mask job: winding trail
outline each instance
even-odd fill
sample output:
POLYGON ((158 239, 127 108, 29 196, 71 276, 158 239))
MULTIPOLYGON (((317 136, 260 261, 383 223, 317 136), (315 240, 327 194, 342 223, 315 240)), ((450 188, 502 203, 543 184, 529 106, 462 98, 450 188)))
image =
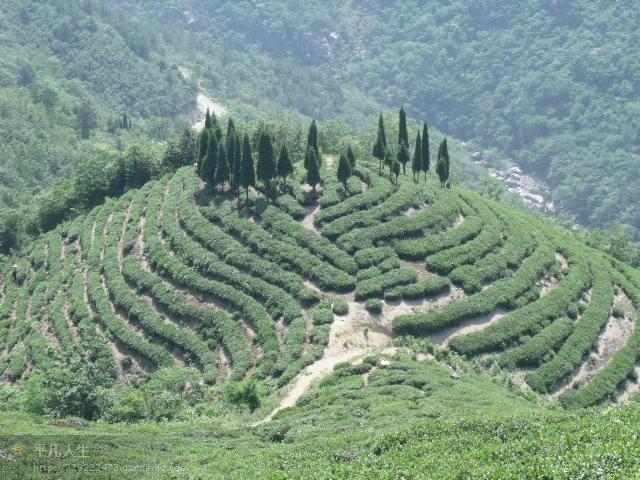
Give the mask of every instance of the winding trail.
POLYGON ((278 405, 268 416, 254 424, 254 426, 268 422, 281 410, 294 406, 299 398, 306 393, 314 382, 331 373, 337 363, 353 362, 372 354, 378 354, 393 355, 397 350, 393 347, 389 347, 389 341, 392 336, 391 321, 392 317, 385 315, 371 316, 361 303, 349 300, 349 314, 342 316, 336 316, 331 326, 329 342, 325 348, 323 357, 307 367, 290 382, 288 391, 278 405))

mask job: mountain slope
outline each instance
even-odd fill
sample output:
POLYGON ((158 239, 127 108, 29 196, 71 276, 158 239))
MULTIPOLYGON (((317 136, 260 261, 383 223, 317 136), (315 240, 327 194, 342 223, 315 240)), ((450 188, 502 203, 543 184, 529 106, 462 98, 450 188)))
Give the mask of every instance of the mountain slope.
MULTIPOLYGON (((472 358, 480 355, 483 366, 513 371, 513 380, 542 394, 550 393, 567 407, 586 406, 635 392, 635 364, 640 352, 635 324, 640 303, 640 273, 576 241, 568 234, 463 189, 440 189, 430 173, 426 181, 400 175, 398 187, 377 172, 378 165, 361 159, 345 197, 335 175, 335 159, 325 157, 323 194, 318 203, 296 183, 271 207, 253 194, 253 213, 246 215, 228 194, 215 194, 187 167, 135 190, 44 236, 20 259, 16 283, 6 265, 2 309, 2 379, 21 388, 35 373, 63 369, 90 376, 94 388, 126 385, 139 375, 175 365, 189 365, 208 383, 254 378, 273 389, 300 384, 306 365, 321 378, 342 361, 354 361, 376 352, 395 352, 399 336, 427 337, 439 348, 472 358), (381 314, 375 314, 375 299, 383 299, 381 314)), ((91 417, 103 415, 98 404, 91 404, 74 413, 91 417)))
POLYGON ((639 189, 638 106, 636 101, 638 56, 632 47, 637 43, 638 8, 634 2, 572 2, 537 0, 469 4, 462 1, 387 2, 371 1, 329 2, 196 2, 189 0, 130 2, 126 0, 110 0, 110 5, 136 13, 140 19, 152 17, 188 32, 199 50, 211 49, 215 62, 203 58, 199 65, 213 90, 240 99, 247 89, 311 116, 341 116, 357 123, 371 115, 372 100, 388 108, 403 103, 418 117, 427 118, 441 131, 492 150, 492 157, 512 157, 529 172, 540 177, 552 186, 556 203, 565 210, 575 214, 580 222, 593 226, 609 226, 614 220, 630 226, 636 234, 640 223, 637 205, 628 193, 639 189), (250 70, 262 81, 251 85, 250 70))

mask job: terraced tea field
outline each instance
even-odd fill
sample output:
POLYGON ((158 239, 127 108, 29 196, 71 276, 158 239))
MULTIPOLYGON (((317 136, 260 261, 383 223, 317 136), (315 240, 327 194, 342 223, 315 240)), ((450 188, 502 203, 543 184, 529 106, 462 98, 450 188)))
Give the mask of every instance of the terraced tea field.
POLYGON ((312 381, 330 372, 337 363, 354 362, 374 352, 392 352, 398 336, 424 337, 467 358, 476 358, 489 368, 511 369, 528 389, 556 398, 566 407, 587 406, 629 395, 637 389, 636 366, 640 356, 640 331, 634 330, 640 303, 640 273, 576 241, 567 233, 461 188, 441 189, 432 174, 416 183, 410 176, 400 175, 398 186, 379 174, 377 163, 360 162, 344 193, 331 161, 327 161, 318 199, 297 183, 292 192, 267 205, 259 192, 251 192, 252 209, 246 210, 229 194, 215 194, 188 167, 105 204, 45 236, 19 258, 17 280, 12 279, 11 262, 4 267, 0 313, 0 369, 2 382, 21 385, 34 371, 51 365, 86 363, 109 384, 168 365, 190 365, 198 369, 207 383, 255 377, 275 385, 283 397, 280 407, 292 406, 312 381))

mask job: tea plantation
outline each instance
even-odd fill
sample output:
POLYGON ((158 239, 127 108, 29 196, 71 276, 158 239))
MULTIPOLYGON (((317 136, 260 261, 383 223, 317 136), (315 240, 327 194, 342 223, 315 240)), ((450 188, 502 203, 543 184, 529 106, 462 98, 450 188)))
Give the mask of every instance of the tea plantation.
MULTIPOLYGON (((536 449, 534 436, 582 421, 582 414, 563 412, 631 398, 637 389, 636 365, 640 359, 640 331, 634 329, 640 304, 640 273, 538 219, 459 187, 442 188, 432 172, 415 181, 410 174, 391 178, 373 159, 359 159, 348 182, 338 181, 336 159, 326 154, 320 172, 322 181, 317 193, 304 186, 304 170, 300 164, 275 201, 267 202, 261 190, 250 190, 247 201, 207 184, 189 166, 106 203, 51 232, 4 265, 0 311, 0 367, 5 405, 54 417, 81 417, 121 422, 184 420, 168 401, 143 393, 150 383, 163 381, 162 372, 180 372, 175 398, 199 394, 188 414, 215 417, 234 425, 225 433, 207 432, 214 437, 240 429, 253 442, 281 443, 310 433, 302 426, 326 424, 325 439, 340 436, 340 417, 358 433, 364 418, 380 428, 369 444, 359 432, 353 457, 359 467, 372 472, 382 469, 381 460, 403 463, 436 437, 457 436, 485 409, 488 418, 470 425, 469 442, 478 444, 457 460, 474 469, 479 461, 466 456, 502 428, 505 442, 513 442, 523 425, 537 424, 540 429, 523 437, 536 449), (239 407, 225 421, 224 416, 235 389, 241 404, 249 397, 250 414, 239 407), (377 438, 394 424, 384 416, 407 417, 406 429, 377 438), (78 380, 77 396, 66 392, 76 375, 91 378, 91 389, 78 380), (504 411, 516 411, 523 424, 513 419, 503 425, 493 417, 504 411), (65 396, 57 403, 52 388, 59 373, 65 396)), ((534 475, 556 467, 529 464, 508 470, 495 469, 493 478, 534 475)), ((341 457, 330 476, 354 476, 354 467, 341 457)), ((301 450, 286 454, 277 446, 278 462, 295 461, 301 450)), ((345 451, 342 439, 323 444, 324 449, 345 451)), ((446 478, 446 468, 435 462, 433 478, 446 478)), ((156 429, 152 425, 128 431, 136 435, 156 429)), ((615 418, 635 415, 635 410, 623 409, 615 418)), ((420 474, 406 463, 407 479, 420 474)), ((273 470, 287 471, 286 464, 269 464, 273 470)), ((93 433, 114 431, 103 425, 93 433)))

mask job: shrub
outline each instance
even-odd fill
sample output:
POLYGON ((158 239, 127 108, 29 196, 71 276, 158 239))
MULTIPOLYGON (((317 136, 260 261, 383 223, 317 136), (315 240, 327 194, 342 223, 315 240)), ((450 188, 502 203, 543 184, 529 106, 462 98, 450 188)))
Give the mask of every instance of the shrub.
POLYGON ((368 299, 365 303, 365 308, 371 313, 381 313, 383 308, 383 304, 382 300, 378 299, 368 299))
POLYGON ((246 405, 252 413, 254 411, 260 406, 261 401, 258 392, 257 383, 253 378, 239 382, 235 381, 230 381, 227 386, 225 391, 228 401, 236 405, 246 405))

